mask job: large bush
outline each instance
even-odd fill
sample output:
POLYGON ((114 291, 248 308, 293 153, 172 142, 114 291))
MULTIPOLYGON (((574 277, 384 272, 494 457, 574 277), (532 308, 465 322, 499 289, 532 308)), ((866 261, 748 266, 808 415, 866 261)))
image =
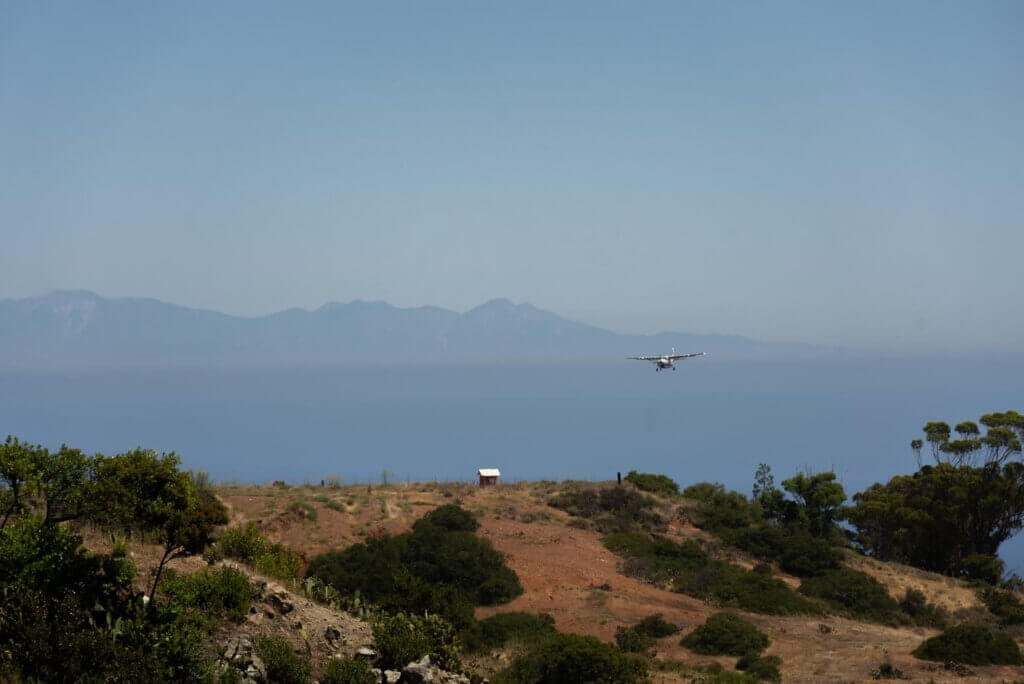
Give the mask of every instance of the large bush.
POLYGON ((505 565, 504 558, 488 541, 479 538, 466 528, 472 519, 457 507, 445 506, 434 516, 428 515, 416 523, 411 533, 370 539, 341 551, 330 552, 313 559, 307 570, 307 577, 314 577, 345 595, 353 595, 357 591, 366 599, 390 611, 431 612, 440 614, 461 629, 472 623, 472 605, 492 605, 506 602, 523 592, 514 572, 505 565))
POLYGON ((692 540, 677 544, 667 539, 636 533, 611 534, 602 539, 606 547, 624 558, 623 571, 655 583, 669 583, 674 590, 702 599, 710 600, 718 605, 769 614, 814 614, 821 611, 817 605, 798 595, 784 583, 771 577, 769 573, 749 571, 724 562, 711 559, 698 543, 692 540))
POLYGON ((642 530, 658 531, 666 529, 666 520, 654 510, 658 502, 651 497, 626 487, 607 487, 599 490, 589 488, 571 489, 553 497, 547 502, 550 506, 564 510, 574 516, 591 520, 598 531, 608 533, 642 530))
POLYGON ((555 632, 554 619, 549 615, 518 612, 497 614, 485 619, 474 622, 472 626, 461 633, 462 643, 468 652, 479 652, 501 647, 511 642, 532 643, 548 637, 555 632))
POLYGON ((653 646, 656 640, 679 632, 679 627, 664 620, 660 614, 654 614, 629 627, 624 626, 617 628, 615 635, 616 644, 623 652, 643 653, 653 646))
POLYGON ((899 618, 899 605, 879 582, 866 573, 846 568, 828 572, 822 575, 805 579, 798 590, 805 595, 824 600, 840 613, 855 618, 869 620, 885 624, 896 624, 899 618))
POLYGON ((912 653, 915 657, 926 660, 974 665, 987 665, 991 664, 1014 665, 1022 665, 1022 656, 1016 643, 1010 636, 1000 632, 994 632, 980 625, 962 624, 951 628, 939 635, 926 640, 912 653))
POLYGON ((667 476, 658 474, 644 473, 639 473, 635 470, 631 470, 624 479, 628 482, 632 483, 637 489, 654 494, 671 497, 679 495, 679 487, 677 483, 667 476))
POLYGON ((824 538, 813 536, 805 526, 798 524, 780 526, 761 523, 757 525, 736 530, 729 530, 719 534, 726 542, 739 548, 762 560, 778 562, 781 569, 799 577, 807 577, 819 575, 829 570, 838 568, 842 556, 824 538))
POLYGON ((593 637, 556 633, 519 658, 507 669, 496 676, 492 681, 496 684, 630 684, 643 681, 647 674, 647 662, 639 656, 623 653, 593 637))
POLYGON ((769 638, 748 621, 732 613, 718 613, 708 618, 705 623, 683 638, 680 643, 687 648, 700 654, 742 656, 763 651, 770 643, 769 638))

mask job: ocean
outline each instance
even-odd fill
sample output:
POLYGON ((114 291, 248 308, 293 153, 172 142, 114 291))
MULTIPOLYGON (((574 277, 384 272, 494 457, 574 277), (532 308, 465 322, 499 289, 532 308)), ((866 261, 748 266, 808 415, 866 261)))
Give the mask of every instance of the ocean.
MULTIPOLYGON (((655 372, 651 364, 633 361, 547 365, 396 366, 229 370, 176 370, 87 373, 0 373, 0 432, 53 448, 63 443, 91 452, 114 453, 138 446, 179 453, 186 467, 207 470, 214 481, 256 483, 278 480, 315 483, 332 474, 347 483, 474 480, 478 467, 500 468, 504 480, 609 480, 632 469, 669 475, 683 486, 709 480, 749 494, 758 463, 770 464, 777 484, 798 471, 834 470, 849 495, 894 475, 917 470, 909 443, 929 420, 977 420, 983 412, 1024 409, 1024 357, 928 357, 730 362, 707 357, 681 362, 678 371, 655 372)), ((1019 535, 1001 549, 1010 569, 1024 575, 1024 539, 1019 535)))

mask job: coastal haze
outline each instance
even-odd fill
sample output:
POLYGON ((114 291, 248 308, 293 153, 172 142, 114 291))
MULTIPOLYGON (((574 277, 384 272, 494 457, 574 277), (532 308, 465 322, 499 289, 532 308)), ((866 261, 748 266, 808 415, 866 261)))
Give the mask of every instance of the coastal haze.
MULTIPOLYGON (((382 302, 327 305, 314 311, 290 310, 261 318, 240 318, 148 300, 113 300, 82 292, 57 292, 41 297, 0 302, 0 347, 5 364, 0 376, 0 433, 19 435, 50 447, 65 443, 93 452, 115 453, 139 446, 180 453, 187 467, 206 470, 219 482, 315 482, 334 474, 351 483, 471 480, 479 467, 499 467, 506 480, 610 479, 630 469, 668 474, 683 485, 712 480, 747 493, 759 462, 769 463, 779 481, 801 470, 835 470, 848 495, 917 468, 909 444, 928 420, 960 421, 1023 405, 1024 357, 1012 354, 884 355, 808 345, 775 345, 738 337, 676 333, 630 337, 572 321, 528 305, 495 300, 461 314, 437 308, 399 309, 382 302), (652 364, 624 359, 626 355, 667 352, 670 346, 709 355, 680 362, 678 372, 655 373, 652 364)), ((1024 573, 1024 545, 1015 539, 1002 548, 1011 568, 1024 573)))

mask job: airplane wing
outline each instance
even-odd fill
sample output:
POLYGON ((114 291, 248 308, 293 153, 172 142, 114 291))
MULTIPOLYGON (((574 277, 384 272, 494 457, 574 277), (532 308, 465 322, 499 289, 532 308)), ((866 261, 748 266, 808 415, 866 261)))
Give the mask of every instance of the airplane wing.
POLYGON ((635 360, 655 361, 659 360, 663 357, 659 356, 633 356, 625 358, 635 360))
POLYGON ((699 356, 705 355, 705 352, 695 352, 697 353, 692 353, 673 355, 668 356, 669 359, 673 361, 683 359, 699 356))

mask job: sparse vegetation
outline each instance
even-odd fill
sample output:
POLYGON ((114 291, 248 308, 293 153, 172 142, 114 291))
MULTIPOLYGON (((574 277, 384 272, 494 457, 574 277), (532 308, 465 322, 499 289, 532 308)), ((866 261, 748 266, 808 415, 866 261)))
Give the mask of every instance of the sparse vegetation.
POLYGON ((960 624, 949 629, 938 636, 925 640, 912 654, 919 659, 959 664, 980 665, 998 664, 1005 665, 1022 665, 1021 653, 1015 641, 1003 632, 994 632, 986 627, 972 624, 960 624))
POLYGON ((680 644, 693 651, 701 654, 743 656, 760 653, 770 644, 769 638, 748 621, 734 614, 722 612, 711 616, 704 623, 681 640, 680 644))

